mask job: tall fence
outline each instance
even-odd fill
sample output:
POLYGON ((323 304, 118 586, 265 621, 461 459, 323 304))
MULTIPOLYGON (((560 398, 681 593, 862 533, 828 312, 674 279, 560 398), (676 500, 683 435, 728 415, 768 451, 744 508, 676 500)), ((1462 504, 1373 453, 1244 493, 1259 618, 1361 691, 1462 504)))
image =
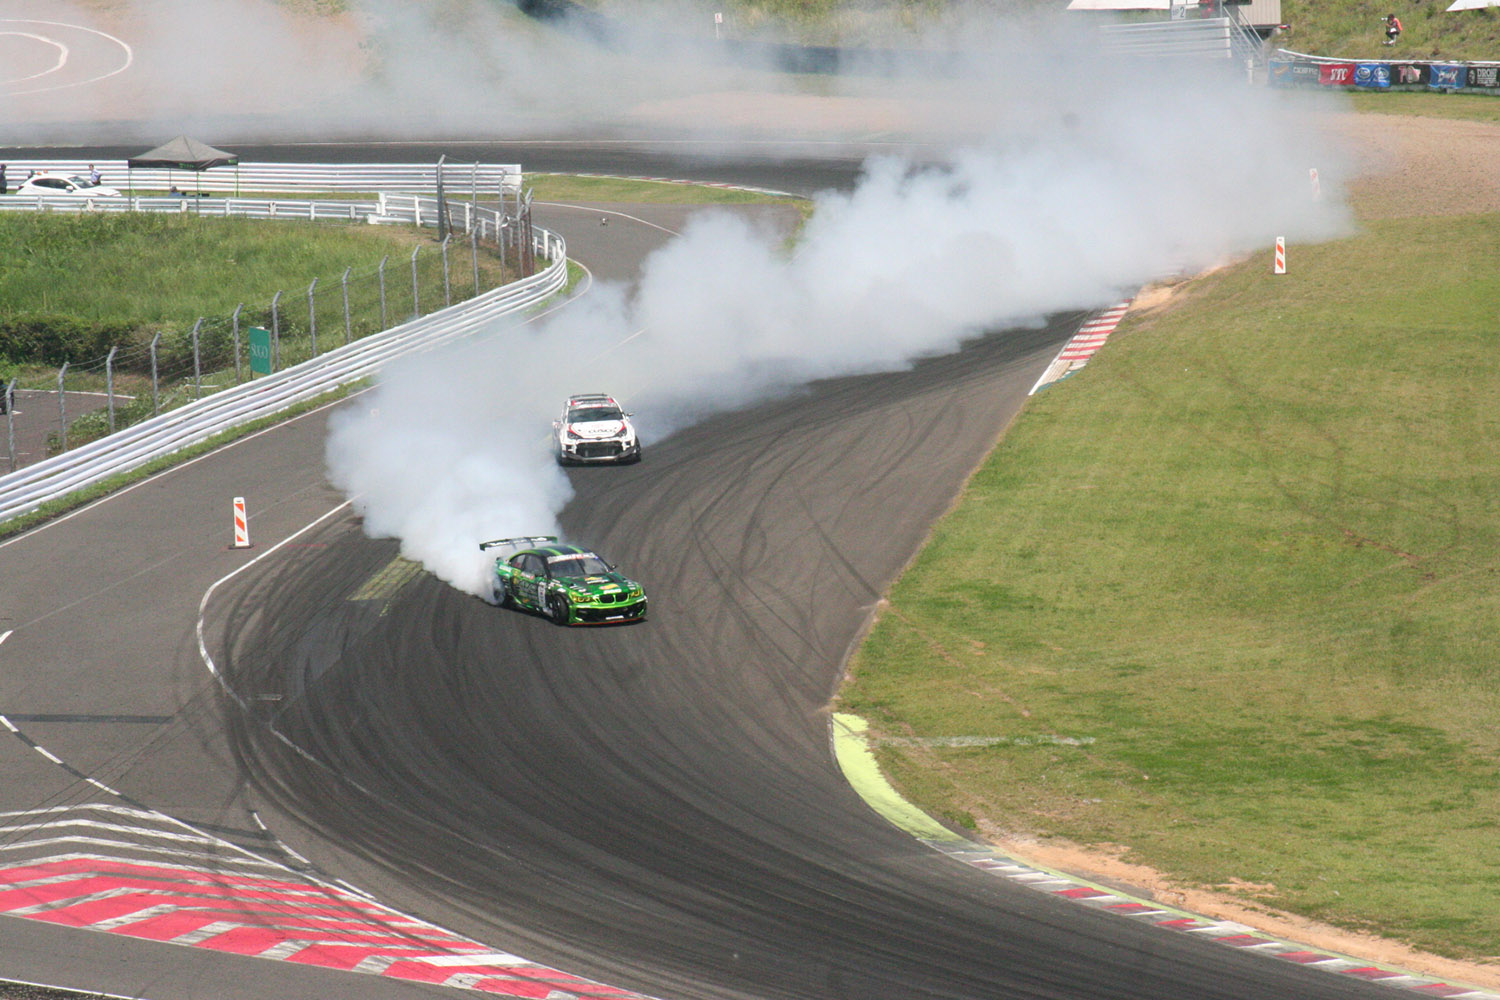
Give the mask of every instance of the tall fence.
MULTIPOLYGON (((0 502, 16 475, 29 484, 34 468, 19 472, 15 409, 24 404, 33 433, 39 422, 54 424, 46 442, 31 448, 67 454, 86 442, 117 443, 133 425, 159 424, 177 409, 206 408, 217 395, 230 396, 301 369, 360 379, 369 367, 320 364, 330 356, 362 358, 360 344, 371 340, 371 357, 386 359, 388 342, 416 350, 425 338, 409 335, 417 324, 431 343, 447 337, 449 324, 419 325, 450 310, 459 326, 473 310, 455 310, 454 303, 470 299, 484 316, 494 300, 513 311, 556 291, 566 281, 565 246, 559 237, 531 226, 529 198, 513 187, 494 188, 492 204, 452 199, 462 191, 449 182, 445 198, 383 193, 371 202, 216 199, 211 212, 260 218, 363 218, 370 222, 439 227, 445 235, 437 248, 417 248, 405 259, 384 258, 378 265, 310 279, 308 286, 279 291, 260 302, 243 303, 230 314, 199 317, 191 327, 159 332, 147 342, 113 347, 103 356, 85 360, 60 359, 58 372, 0 385, 7 449, 5 461, 13 476, 0 477, 0 502), (379 332, 402 333, 392 340, 379 332)), ((43 198, 42 211, 183 211, 183 198, 76 198, 43 198)), ((35 198, 0 198, 0 209, 37 211, 35 198)), ((340 166, 339 172, 358 175, 362 167, 340 166)), ((338 385, 319 382, 314 395, 338 385)))
MULTIPOLYGON (((415 248, 409 256, 383 259, 378 265, 312 277, 307 285, 279 290, 260 301, 241 303, 229 314, 199 316, 192 326, 165 327, 146 342, 122 345, 92 359, 56 357, 38 359, 62 367, 56 372, 12 379, 0 387, 6 420, 5 470, 14 471, 27 458, 64 451, 185 403, 277 370, 533 273, 537 265, 524 198, 497 200, 496 207, 410 195, 381 195, 372 203, 217 199, 211 213, 270 219, 365 219, 370 222, 435 227, 442 221, 446 236, 437 248, 415 248), (17 400, 34 412, 45 405, 53 430, 40 442, 33 435, 19 448, 14 427, 17 400), (262 330, 267 343, 266 358, 251 360, 251 342, 262 330)), ((114 211, 179 212, 183 198, 101 198, 53 197, 43 199, 42 210, 61 212, 114 211)), ((36 210, 31 196, 0 200, 7 210, 36 210)))
POLYGON ((432 193, 435 197, 439 176, 450 197, 494 198, 500 190, 512 194, 521 190, 523 175, 519 164, 440 163, 371 164, 251 163, 215 168, 201 172, 155 168, 129 169, 125 160, 95 160, 14 159, 6 161, 8 185, 13 192, 31 172, 86 175, 92 167, 101 173, 103 184, 124 191, 168 191, 174 186, 190 193, 199 190, 219 194, 248 194, 286 192, 432 193))

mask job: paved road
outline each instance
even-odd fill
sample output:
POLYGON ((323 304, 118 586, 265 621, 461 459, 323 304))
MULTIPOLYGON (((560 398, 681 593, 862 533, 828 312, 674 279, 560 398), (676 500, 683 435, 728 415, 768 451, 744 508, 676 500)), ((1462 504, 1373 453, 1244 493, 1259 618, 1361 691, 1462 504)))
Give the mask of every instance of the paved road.
MULTIPOLYGON (((882 590, 1001 430, 1071 327, 1062 320, 1042 330, 1000 332, 906 372, 833 380, 746 412, 722 415, 657 444, 639 467, 573 470, 578 497, 563 516, 571 535, 598 545, 645 581, 653 597, 653 620, 627 629, 561 630, 536 617, 496 610, 422 575, 389 577, 394 544, 367 540, 322 477, 323 414, 313 414, 209 456, 2 547, 0 709, 20 733, 0 742, 0 811, 12 812, 0 850, 32 852, 47 815, 77 816, 93 805, 146 806, 214 834, 201 862, 223 882, 243 846, 300 873, 340 876, 412 916, 573 973, 659 996, 691 998, 1141 997, 1254 998, 1374 997, 1377 990, 1160 932, 1013 887, 925 850, 881 821, 848 789, 829 757, 826 709, 844 655, 882 590), (266 557, 214 593, 207 642, 240 702, 225 700, 199 660, 194 630, 198 600, 214 583, 263 553, 266 557), (229 498, 248 497, 255 550, 229 550, 229 498), (270 545, 317 521, 319 526, 271 554, 270 545)), ((157 998, 402 997, 442 992, 436 988, 5 918, 0 957, 6 976, 157 998)), ((595 207, 542 223, 581 227, 576 251, 602 274, 664 237, 590 220, 595 207)), ((77 827, 142 861, 151 858, 143 821, 77 827)))

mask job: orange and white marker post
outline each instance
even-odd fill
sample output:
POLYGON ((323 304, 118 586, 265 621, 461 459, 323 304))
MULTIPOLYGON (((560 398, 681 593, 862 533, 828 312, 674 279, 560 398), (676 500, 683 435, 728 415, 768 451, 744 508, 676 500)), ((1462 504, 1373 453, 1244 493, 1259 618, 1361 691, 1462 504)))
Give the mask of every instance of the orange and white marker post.
POLYGON ((246 548, 250 547, 245 501, 243 497, 234 497, 233 503, 234 539, 233 548, 246 548))
POLYGON ((1285 241, 1284 237, 1277 237, 1275 244, 1274 266, 1273 273, 1278 275, 1287 274, 1285 241))
POLYGON ((1317 168, 1310 168, 1309 172, 1312 198, 1317 199, 1321 197, 1321 190, 1318 172, 1317 168))

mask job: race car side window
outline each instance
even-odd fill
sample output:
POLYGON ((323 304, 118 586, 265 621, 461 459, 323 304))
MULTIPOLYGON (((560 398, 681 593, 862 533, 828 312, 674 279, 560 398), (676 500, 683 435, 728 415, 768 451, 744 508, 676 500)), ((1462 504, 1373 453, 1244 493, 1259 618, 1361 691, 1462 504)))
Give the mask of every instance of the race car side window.
POLYGON ((546 565, 543 557, 534 553, 526 555, 526 561, 524 565, 525 572, 538 577, 546 577, 546 565))
POLYGON ((526 558, 525 554, 519 554, 512 557, 509 561, 510 565, 516 569, 524 571, 525 567, 524 563, 526 558))

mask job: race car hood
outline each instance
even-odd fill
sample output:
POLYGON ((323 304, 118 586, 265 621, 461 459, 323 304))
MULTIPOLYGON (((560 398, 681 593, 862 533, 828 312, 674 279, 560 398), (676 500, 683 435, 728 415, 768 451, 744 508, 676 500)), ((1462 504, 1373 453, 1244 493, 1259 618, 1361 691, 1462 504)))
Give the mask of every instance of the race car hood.
POLYGON ((599 574, 586 577, 576 577, 558 578, 560 582, 574 595, 594 599, 606 594, 627 593, 639 586, 618 572, 612 572, 607 574, 599 574))
POLYGON ((584 438, 612 438, 625 433, 627 429, 626 424, 619 420, 576 422, 568 424, 568 428, 577 435, 584 438))

